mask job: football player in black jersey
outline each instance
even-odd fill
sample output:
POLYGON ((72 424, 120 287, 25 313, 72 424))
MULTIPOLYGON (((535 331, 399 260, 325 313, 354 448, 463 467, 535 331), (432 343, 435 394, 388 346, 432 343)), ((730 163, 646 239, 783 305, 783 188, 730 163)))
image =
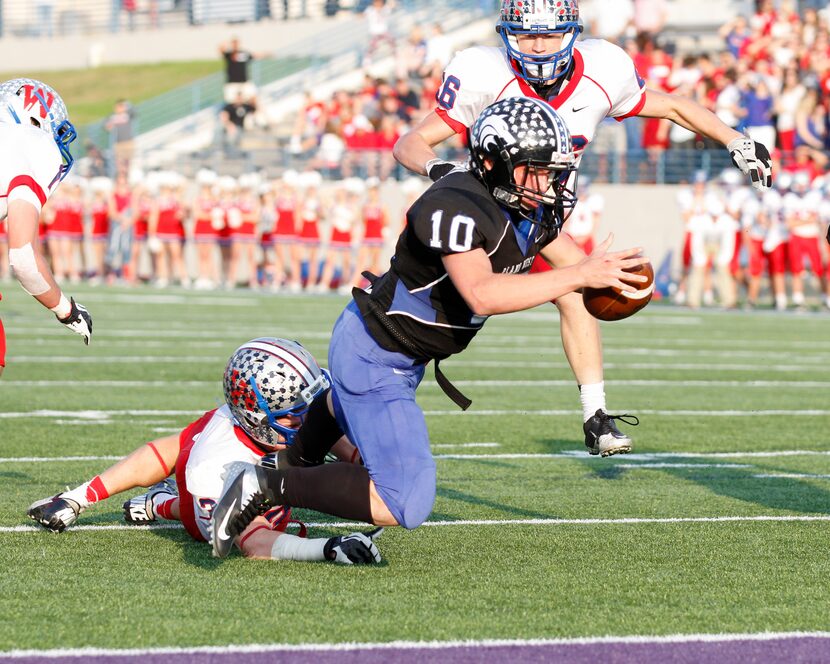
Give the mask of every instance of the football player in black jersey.
MULTIPOLYGON (((623 272, 648 260, 639 256, 640 248, 610 253, 611 236, 576 266, 527 275, 534 257, 540 253, 556 263, 559 231, 576 198, 569 186, 575 179, 575 159, 567 126, 546 102, 530 98, 510 98, 488 106, 475 123, 470 136, 471 169, 451 172, 428 189, 411 207, 388 272, 374 281, 370 292, 354 290, 354 298, 335 324, 328 355, 332 382, 329 413, 359 450, 365 466, 338 464, 298 468, 321 451, 293 447, 278 455, 276 467, 249 466, 226 481, 223 495, 213 513, 213 524, 238 533, 260 512, 278 504, 309 508, 350 519, 415 528, 430 515, 435 496, 435 470, 424 416, 414 397, 429 360, 436 360, 436 378, 462 408, 469 404, 437 370, 437 361, 463 351, 490 315, 528 309, 586 286, 637 290, 621 280, 644 282, 623 272)), ((214 541, 214 552, 221 556, 227 553, 221 542, 214 541)))

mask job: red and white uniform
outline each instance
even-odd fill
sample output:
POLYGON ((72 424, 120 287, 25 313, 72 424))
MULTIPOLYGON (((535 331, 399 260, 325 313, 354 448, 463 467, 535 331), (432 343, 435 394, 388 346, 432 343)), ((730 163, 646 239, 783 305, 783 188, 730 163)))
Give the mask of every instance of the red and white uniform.
POLYGON ((380 247, 384 244, 383 233, 383 229, 386 222, 384 209, 380 206, 367 204, 363 209, 364 235, 363 234, 362 244, 368 246, 380 247))
POLYGON ((330 247, 334 249, 347 249, 351 247, 352 241, 352 228, 356 220, 355 212, 353 206, 339 204, 333 206, 330 211, 331 217, 332 231, 330 239, 330 247))
POLYGON ((195 201, 194 208, 195 221, 193 231, 194 241, 198 243, 215 242, 218 235, 218 229, 224 226, 224 215, 222 211, 218 206, 215 200, 208 198, 199 198, 195 201), (217 217, 216 222, 214 217, 217 217))
POLYGON ((94 203, 91 209, 92 226, 91 229, 91 239, 95 242, 103 242, 107 240, 109 232, 109 207, 106 200, 101 200, 94 203))
MULTIPOLYGON (((224 406, 208 412, 184 429, 180 435, 180 450, 175 469, 175 473, 179 494, 180 519, 191 537, 199 541, 210 541, 209 528, 211 513, 222 493, 224 483, 223 476, 226 466, 235 462, 257 463, 264 453, 248 437, 241 428, 235 425, 228 406, 224 406)), ((288 523, 289 510, 281 507, 265 515, 276 530, 284 530, 288 523)))
POLYGON ((763 253, 768 263, 770 274, 775 275, 786 273, 787 254, 789 235, 786 225, 783 197, 776 191, 772 190, 764 193, 763 198, 763 209, 769 221, 762 246, 763 253))
POLYGON ((58 237, 69 238, 73 240, 81 240, 83 235, 83 217, 84 211, 82 201, 63 198, 59 201, 56 201, 54 208, 54 219, 47 232, 49 237, 58 237))
POLYGON ((45 132, 33 126, 0 123, 0 152, 5 156, 0 163, 0 219, 5 219, 7 212, 7 202, 14 200, 24 200, 32 204, 39 213, 46 201, 58 186, 62 159, 54 140, 45 132))
MULTIPOLYGON (((33 126, 0 123, 0 154, 4 155, 0 163, 0 221, 6 220, 9 202, 19 200, 27 201, 34 206, 39 214, 43 206, 59 184, 62 158, 54 141, 47 133, 33 126)), ((5 366, 5 336, 1 320, 0 323, 0 366, 5 366)))
POLYGON ((318 199, 307 199, 304 204, 301 213, 302 226, 299 235, 299 242, 305 244, 319 244, 320 239, 318 223, 320 212, 320 205, 318 199))
POLYGON ((237 205, 240 216, 239 225, 231 228, 231 237, 234 242, 252 243, 258 241, 258 225, 257 221, 253 216, 255 210, 255 206, 252 202, 245 200, 240 200, 237 205))
MULTIPOLYGON (((638 114, 645 103, 645 82, 639 75, 632 59, 624 50, 606 40, 589 39, 577 42, 573 51, 573 71, 569 80, 563 83, 557 94, 545 100, 557 111, 569 129, 578 161, 586 147, 594 138, 597 128, 606 117, 613 117, 619 121, 638 114)), ((444 71, 443 84, 436 96, 438 104, 435 112, 457 133, 462 133, 471 126, 486 107, 499 100, 514 97, 541 97, 531 86, 517 75, 504 48, 476 46, 458 52, 444 71)), ((533 272, 547 271, 552 268, 538 255, 533 265, 533 272)))
MULTIPOLYGON (((574 70, 569 81, 564 82, 558 94, 546 100, 562 118, 570 130, 576 152, 579 156, 594 137, 598 126, 608 116, 619 120, 639 114, 645 102, 645 83, 637 72, 632 59, 620 48, 604 40, 590 39, 577 42, 573 52, 574 70)), ((533 88, 517 76, 503 48, 478 46, 459 51, 444 71, 444 83, 437 95, 438 105, 436 111, 458 134, 471 127, 485 107, 499 100, 512 97, 540 97, 533 88)))
POLYGON ((594 246, 595 221, 604 209, 604 199, 598 194, 590 194, 574 208, 563 229, 573 238, 586 254, 592 253, 594 246))
POLYGON ((146 198, 139 201, 133 232, 133 239, 137 241, 142 241, 146 240, 148 233, 148 227, 150 211, 151 212, 150 203, 146 198))
POLYGON ((175 198, 169 197, 164 197, 158 201, 158 220, 156 230, 156 237, 163 242, 180 242, 184 240, 183 212, 179 203, 175 198))
POLYGON ((220 208, 223 212, 223 223, 218 229, 218 236, 219 244, 225 246, 230 246, 233 230, 242 225, 242 216, 236 201, 221 201, 220 208))
POLYGON ((784 196, 784 212, 790 233, 789 248, 789 269, 792 274, 799 275, 803 273, 805 268, 805 257, 809 260, 811 271, 814 275, 821 275, 823 271, 820 254, 819 243, 821 232, 818 215, 822 200, 821 196, 818 192, 813 191, 802 194, 791 193, 784 196))
POLYGON ((294 197, 281 196, 276 199, 276 210, 277 216, 273 234, 274 239, 283 242, 288 242, 296 239, 295 213, 296 209, 296 201, 294 197))
POLYGON ((692 261, 693 229, 704 229, 708 222, 697 220, 702 217, 714 219, 724 213, 724 205, 720 198, 712 191, 707 191, 702 195, 696 195, 693 188, 681 190, 678 194, 677 199, 678 205, 685 220, 682 262, 683 268, 690 268, 692 261))

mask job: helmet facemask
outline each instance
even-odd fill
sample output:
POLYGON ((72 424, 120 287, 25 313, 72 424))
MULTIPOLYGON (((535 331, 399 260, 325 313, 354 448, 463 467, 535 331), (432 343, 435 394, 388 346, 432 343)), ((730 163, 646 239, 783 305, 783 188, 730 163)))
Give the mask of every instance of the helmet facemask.
POLYGON ((503 0, 500 20, 496 27, 496 31, 501 37, 510 59, 520 76, 529 83, 542 85, 549 84, 566 74, 571 62, 576 39, 583 29, 579 22, 579 10, 576 0, 503 0), (519 46, 519 35, 538 36, 553 35, 564 35, 559 50, 548 54, 535 54, 522 52, 519 46))

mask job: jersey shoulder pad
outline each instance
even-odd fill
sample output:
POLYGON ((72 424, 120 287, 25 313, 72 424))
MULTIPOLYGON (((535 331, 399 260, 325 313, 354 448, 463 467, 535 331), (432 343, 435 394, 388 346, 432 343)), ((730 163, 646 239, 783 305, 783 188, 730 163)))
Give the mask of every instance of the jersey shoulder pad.
MULTIPOLYGON (((457 52, 444 71, 444 79, 453 76, 460 80, 463 86, 471 92, 490 92, 495 86, 494 79, 500 79, 506 76, 512 77, 513 75, 503 49, 495 47, 481 46, 473 46, 457 52)), ((494 90, 494 99, 499 90, 494 90)))
POLYGON ((482 186, 481 193, 476 190, 477 183, 469 173, 461 173, 446 176, 430 188, 412 208, 408 224, 419 241, 427 248, 440 254, 460 253, 485 246, 488 238, 495 226, 493 222, 496 206, 482 186))
POLYGON ((640 100, 646 83, 640 76, 631 57, 620 47, 603 39, 589 39, 576 44, 583 58, 584 74, 602 88, 608 96, 611 104, 609 115, 616 117, 630 112, 640 100))

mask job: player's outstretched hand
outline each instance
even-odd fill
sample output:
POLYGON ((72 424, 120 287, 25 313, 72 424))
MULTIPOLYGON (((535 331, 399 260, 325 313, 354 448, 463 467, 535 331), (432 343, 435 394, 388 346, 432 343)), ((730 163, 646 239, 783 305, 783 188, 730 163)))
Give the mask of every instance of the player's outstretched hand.
POLYGON ((374 541, 383 532, 383 528, 377 528, 367 532, 357 532, 342 536, 332 537, 325 543, 324 552, 327 559, 336 563, 345 564, 375 564, 381 562, 381 555, 374 541))
POLYGON ((86 345, 89 345, 92 334, 92 319, 88 310, 83 306, 75 302, 74 298, 70 298, 71 310, 67 318, 57 319, 69 329, 82 336, 86 345))
POLYGON ((648 280, 647 276, 628 273, 624 271, 650 261, 641 255, 642 248, 638 247, 616 252, 607 252, 613 240, 613 234, 610 235, 588 256, 578 266, 581 271, 583 286, 593 288, 613 287, 626 292, 636 292, 638 283, 644 283, 648 280))
POLYGON ((746 175, 750 177, 752 185, 756 190, 763 191, 769 189, 772 185, 772 176, 771 157, 766 146, 745 136, 741 136, 731 141, 727 146, 734 165, 746 175))

